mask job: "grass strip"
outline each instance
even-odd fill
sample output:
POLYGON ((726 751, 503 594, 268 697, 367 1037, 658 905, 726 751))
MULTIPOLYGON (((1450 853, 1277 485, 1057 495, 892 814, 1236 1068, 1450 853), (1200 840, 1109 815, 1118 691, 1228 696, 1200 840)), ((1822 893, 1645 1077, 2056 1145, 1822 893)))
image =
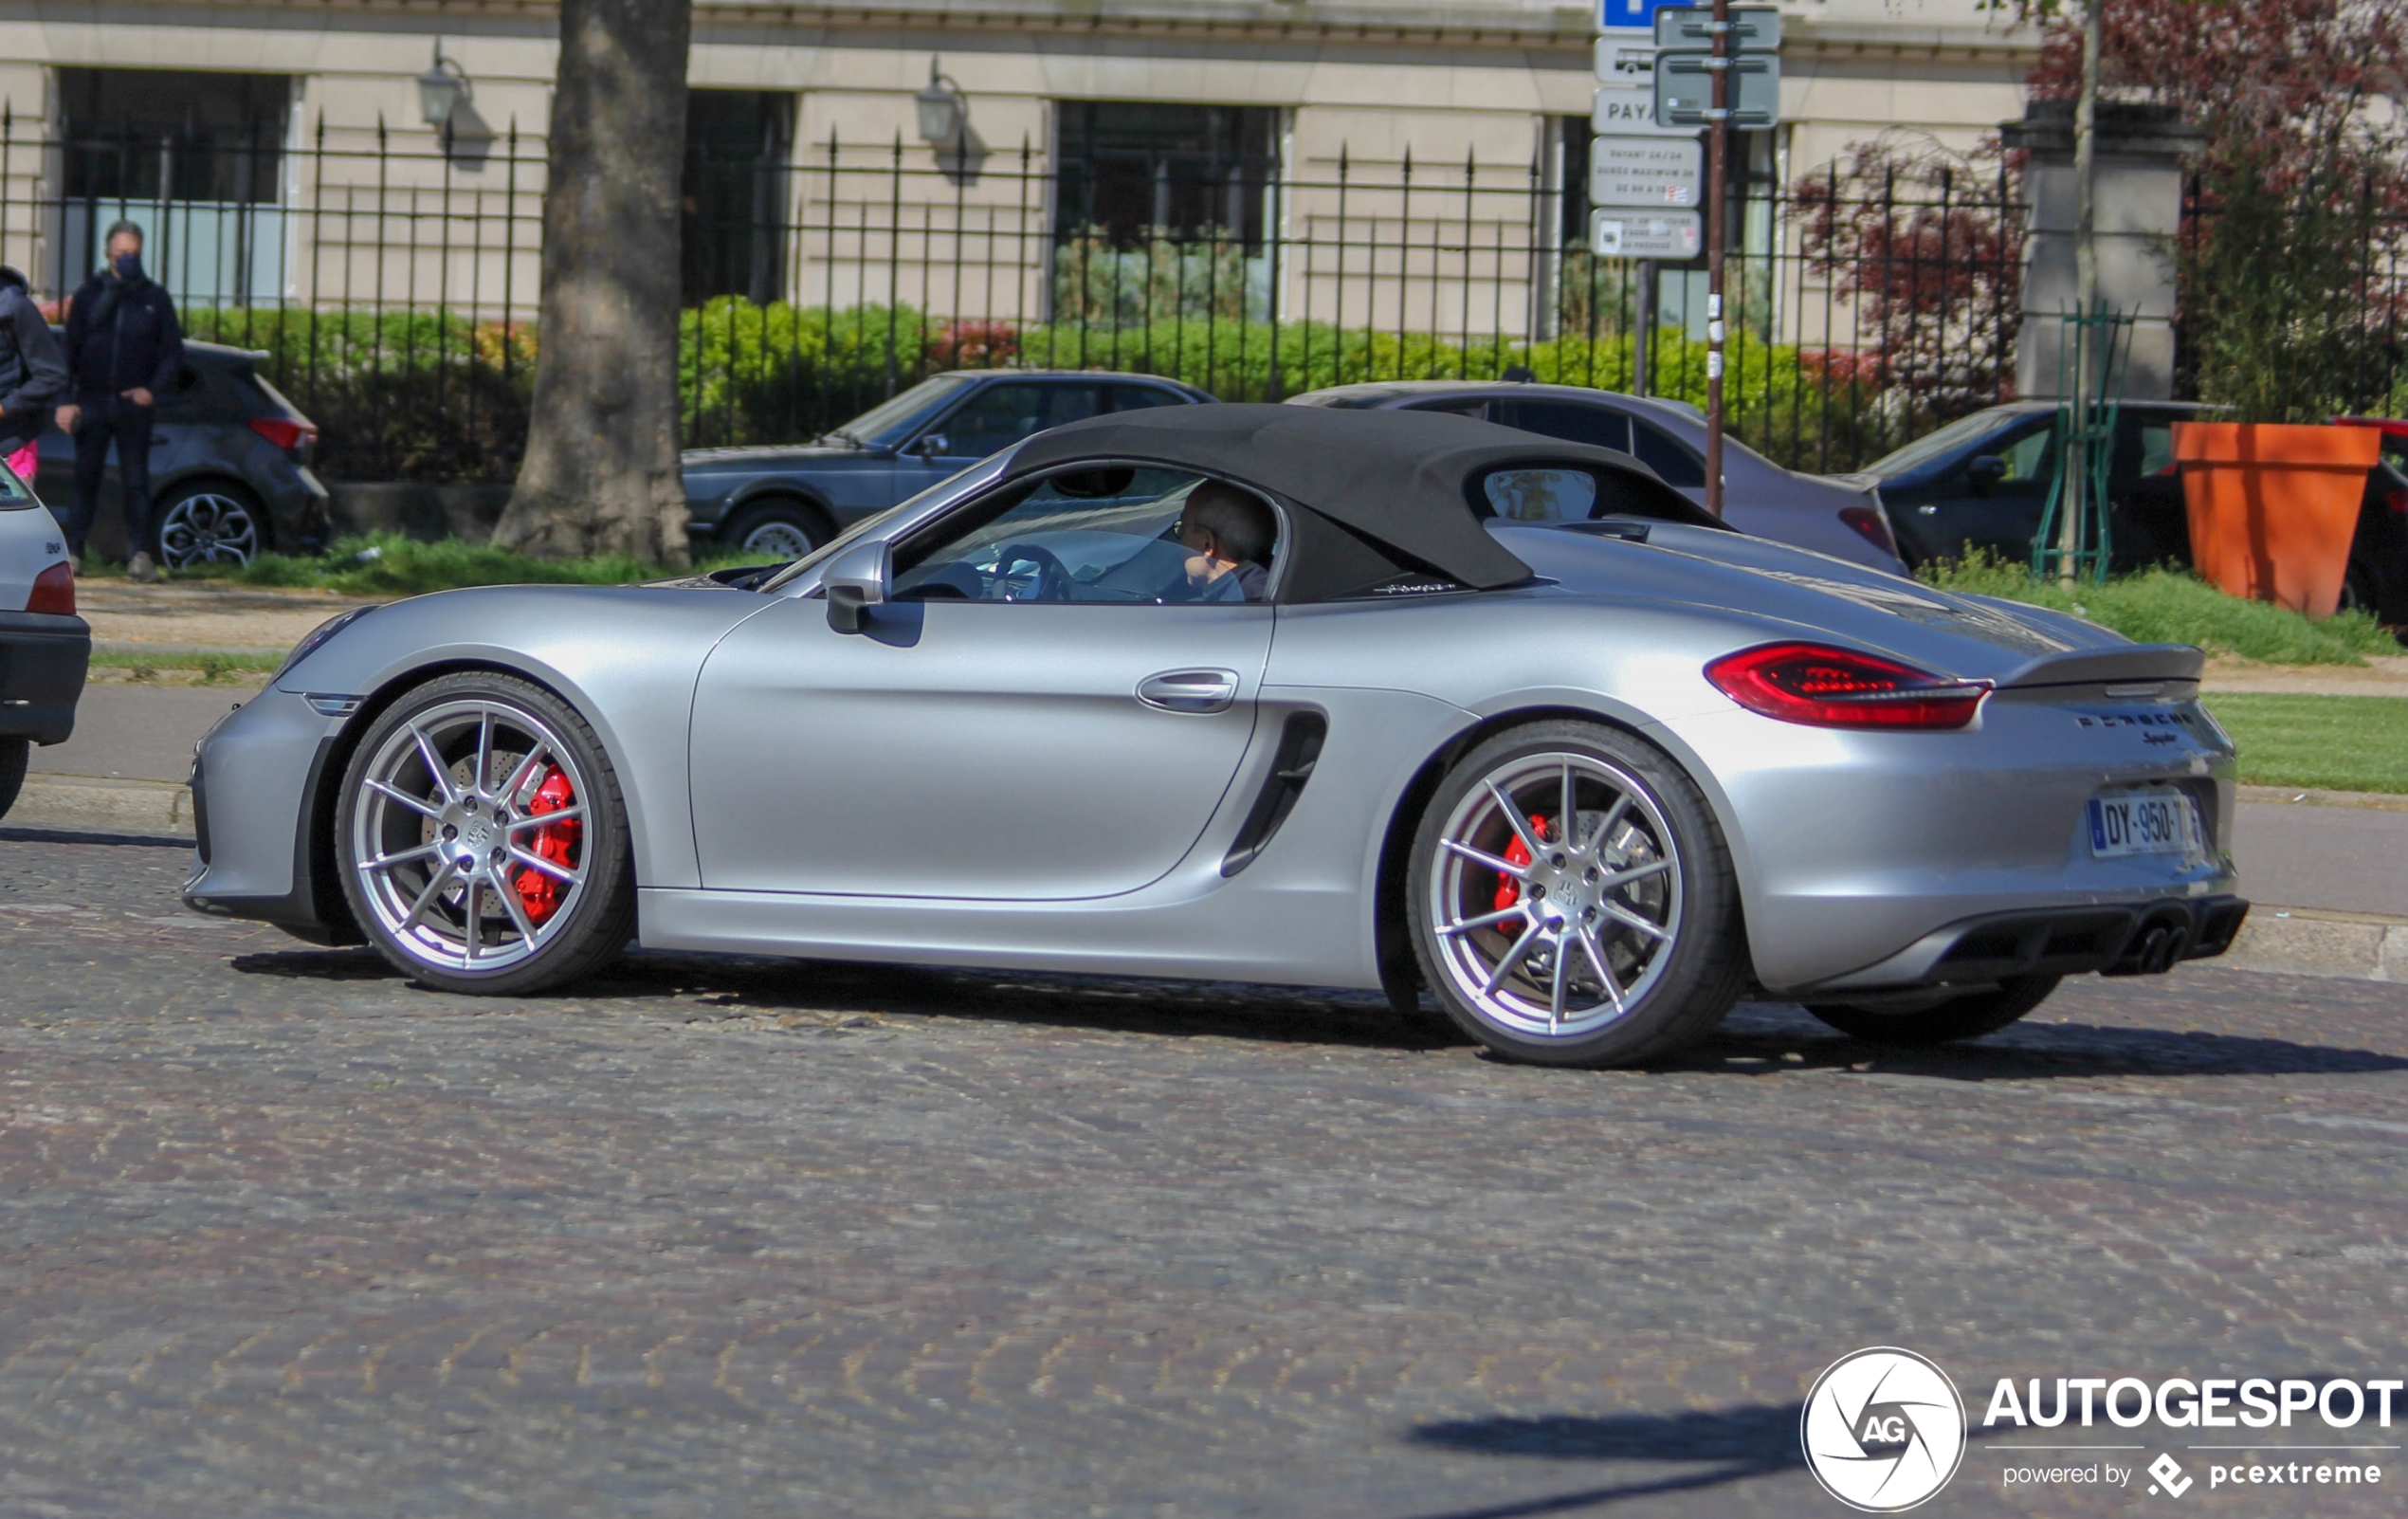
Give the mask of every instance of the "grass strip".
POLYGON ((2204 704, 2237 744, 2239 779, 2243 784, 2398 794, 2408 793, 2408 700, 2390 697, 2274 693, 2231 693, 2207 696, 2204 704))
POLYGON ((2069 589, 2034 579, 2025 565, 1977 553, 1961 561, 1926 566, 1920 577, 1937 588, 2006 599, 2074 613, 2142 643, 2192 643, 2210 652, 2277 664, 2356 666, 2371 655, 2401 653, 2401 646, 2368 614, 2352 610, 2317 623, 2287 608, 2230 596, 2187 572, 2158 568, 2069 589))
MULTIPOLYGON (((625 557, 597 557, 559 560, 542 559, 456 539, 427 543, 393 533, 338 538, 320 558, 264 553, 246 565, 202 566, 179 573, 176 577, 275 589, 318 589, 354 596, 404 596, 467 587, 510 584, 571 584, 615 585, 662 578, 683 573, 625 557)), ((698 561, 698 571, 760 561, 758 558, 713 554, 698 561)))

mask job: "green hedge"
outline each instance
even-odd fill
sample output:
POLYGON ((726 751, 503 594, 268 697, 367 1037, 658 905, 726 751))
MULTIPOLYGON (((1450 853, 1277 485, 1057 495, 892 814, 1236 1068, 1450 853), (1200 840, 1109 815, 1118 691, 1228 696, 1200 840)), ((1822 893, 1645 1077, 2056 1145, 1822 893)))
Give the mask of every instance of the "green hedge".
MULTIPOLYGON (((1337 384, 1389 379, 1489 379, 1522 367, 1543 381, 1628 390, 1635 373, 1635 339, 1624 334, 1528 343, 1205 316, 1125 325, 940 323, 910 306, 864 305, 838 309, 721 299, 682 315, 679 374, 684 439, 689 447, 791 442, 812 437, 930 374, 952 368, 1003 365, 1123 370, 1172 375, 1230 400, 1268 400, 1337 384)), ((534 328, 432 311, 325 311, 231 308, 190 314, 192 336, 265 351, 263 372, 320 425, 319 471, 332 479, 508 481, 523 448, 535 362, 534 328)), ((1742 335, 1734 339, 1726 394, 1734 434, 1779 461, 1814 471, 1851 468, 1948 418, 1918 409, 1867 381, 1848 360, 1742 335)), ((1653 346, 1654 393, 1704 405, 1706 349, 1667 328, 1653 346)))

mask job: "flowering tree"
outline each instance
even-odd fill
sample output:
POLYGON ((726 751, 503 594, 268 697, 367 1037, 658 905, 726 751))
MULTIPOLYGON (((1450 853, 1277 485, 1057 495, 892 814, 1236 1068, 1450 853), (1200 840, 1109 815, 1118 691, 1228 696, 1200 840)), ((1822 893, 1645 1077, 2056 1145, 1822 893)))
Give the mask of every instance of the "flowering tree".
MULTIPOLYGON (((2408 79, 2408 11, 2392 0, 2092 0, 2101 7, 2100 87, 2110 96, 2174 104, 2206 137, 2195 167, 2198 191, 2187 211, 2179 264, 2187 365, 2203 398, 2234 405, 2253 420, 2310 421, 2377 400, 2394 384, 2408 298, 2399 277, 2408 183, 2397 100, 2408 79)), ((2068 12, 2052 11, 2031 86, 2039 98, 2073 97, 2081 72, 2081 27, 2068 12)))
POLYGON ((1887 133, 1871 141, 1853 144, 1840 159, 1797 180, 1791 189, 1805 258, 1840 297, 1852 303, 1860 327, 1870 331, 1875 352, 1857 356, 1851 371, 1878 389, 1898 393, 1924 425, 1951 419, 2011 395, 2023 231, 2016 174, 1994 137, 1969 155, 1957 155, 1920 134, 1887 133))

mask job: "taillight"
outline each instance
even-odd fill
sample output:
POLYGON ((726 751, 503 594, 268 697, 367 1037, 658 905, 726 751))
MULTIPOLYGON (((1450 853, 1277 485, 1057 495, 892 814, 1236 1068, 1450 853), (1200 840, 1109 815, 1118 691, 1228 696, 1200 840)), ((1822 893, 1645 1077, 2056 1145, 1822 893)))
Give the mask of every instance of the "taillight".
POLYGON ((1842 509, 1838 516, 1843 522, 1870 542, 1886 553, 1895 556, 1896 546, 1893 535, 1883 513, 1870 505, 1859 505, 1842 509))
POLYGON ((2395 488, 2385 491, 2384 500, 2388 510, 2395 515, 2408 516, 2408 489, 2395 488))
POLYGON ((252 418, 248 425, 256 432, 279 448, 289 452, 296 451, 316 441, 318 434, 314 427, 294 419, 279 417, 252 418))
POLYGON ((1716 687, 1747 709, 1781 721, 1828 727, 1937 730, 1961 728, 1971 722, 1991 686, 1989 683, 1950 681, 1879 656, 1820 645, 1782 642, 1721 657, 1705 668, 1706 676, 1716 687))
POLYGON ((76 611, 73 573, 69 564, 63 560, 42 571, 33 581, 26 609, 27 613, 58 615, 73 615, 76 611))

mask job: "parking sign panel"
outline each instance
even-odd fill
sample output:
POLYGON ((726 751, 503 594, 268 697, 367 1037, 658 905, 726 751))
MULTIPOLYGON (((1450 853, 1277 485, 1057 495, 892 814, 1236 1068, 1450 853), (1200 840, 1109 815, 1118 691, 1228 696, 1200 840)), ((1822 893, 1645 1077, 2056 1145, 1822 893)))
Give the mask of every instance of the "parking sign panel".
POLYGON ((1597 0, 1597 26, 1599 30, 1610 31, 1623 30, 1653 33, 1653 13, 1664 7, 1665 0, 1597 0))
POLYGON ((1595 206, 1651 209, 1697 207, 1704 199, 1705 149, 1695 138, 1598 136, 1591 140, 1589 200, 1595 206))
POLYGON ((1686 261, 1697 257, 1705 246, 1702 213, 1691 210, 1653 214, 1601 207, 1591 214, 1591 249, 1598 256, 1686 261))

